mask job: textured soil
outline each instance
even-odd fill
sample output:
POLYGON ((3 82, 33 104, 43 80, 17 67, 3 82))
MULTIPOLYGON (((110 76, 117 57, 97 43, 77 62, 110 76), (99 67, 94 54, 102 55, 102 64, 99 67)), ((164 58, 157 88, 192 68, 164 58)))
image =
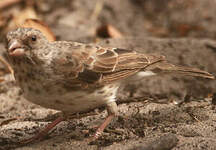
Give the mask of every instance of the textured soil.
MULTIPOLYGON (((22 145, 17 142, 30 137, 36 134, 39 130, 55 119, 59 112, 54 110, 46 109, 31 103, 24 99, 19 88, 11 75, 7 74, 0 78, 5 80, 0 83, 0 149, 16 149, 21 150, 42 149, 46 150, 53 149, 103 149, 107 150, 112 149, 116 150, 120 149, 167 150, 212 150, 216 149, 216 113, 211 96, 216 90, 216 82, 200 78, 186 77, 178 75, 164 75, 152 77, 124 85, 119 89, 118 98, 119 114, 109 126, 98 140, 93 142, 88 141, 98 125, 102 122, 106 115, 106 112, 103 107, 95 111, 102 112, 97 115, 74 119, 62 122, 47 136, 43 139, 39 141, 35 141, 28 145, 22 145)), ((181 65, 196 67, 210 72, 216 76, 216 46, 215 37, 216 33, 215 26, 216 19, 215 14, 216 8, 215 2, 211 0, 184 0, 180 1, 164 0, 114 0, 116 1, 105 0, 104 5, 102 10, 97 18, 90 19, 93 11, 98 2, 94 0, 89 1, 81 0, 65 1, 67 0, 57 1, 53 0, 43 4, 48 7, 46 11, 38 9, 56 35, 58 40, 66 40, 77 41, 87 43, 94 43, 97 36, 94 31, 102 24, 107 23, 112 25, 123 34, 123 37, 118 39, 100 39, 98 44, 109 47, 117 47, 136 50, 145 53, 157 53, 165 55, 170 62, 181 65)), ((3 43, 0 43, 0 49, 3 56, 4 48, 3 43)))

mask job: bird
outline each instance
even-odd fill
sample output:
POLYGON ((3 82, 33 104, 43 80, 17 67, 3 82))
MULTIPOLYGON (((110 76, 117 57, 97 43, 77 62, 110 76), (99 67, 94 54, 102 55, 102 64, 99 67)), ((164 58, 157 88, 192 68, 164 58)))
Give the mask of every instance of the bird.
POLYGON ((14 71, 14 77, 19 86, 23 91, 24 98, 33 103, 43 107, 61 111, 65 115, 58 118, 35 136, 25 142, 30 142, 41 137, 46 134, 54 127, 68 116, 78 113, 84 113, 99 107, 105 106, 108 113, 107 117, 94 134, 93 138, 96 139, 100 136, 106 127, 118 113, 118 108, 116 102, 116 96, 119 87, 124 81, 136 76, 140 76, 143 78, 149 76, 173 73, 192 76, 196 76, 209 79, 214 79, 215 77, 211 74, 205 71, 195 68, 181 66, 175 65, 166 60, 165 56, 157 54, 146 54, 135 52, 137 51, 118 48, 104 47, 94 44, 86 44, 68 41, 49 41, 40 30, 32 28, 25 28, 21 27, 9 32, 6 36, 7 41, 6 48, 6 52, 10 63, 14 71))

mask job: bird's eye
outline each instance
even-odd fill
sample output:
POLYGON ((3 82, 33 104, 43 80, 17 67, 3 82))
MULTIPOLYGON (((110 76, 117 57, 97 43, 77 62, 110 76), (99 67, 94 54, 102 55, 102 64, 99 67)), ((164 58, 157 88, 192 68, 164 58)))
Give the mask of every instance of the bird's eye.
POLYGON ((37 39, 37 38, 34 34, 31 38, 32 41, 36 41, 37 39))

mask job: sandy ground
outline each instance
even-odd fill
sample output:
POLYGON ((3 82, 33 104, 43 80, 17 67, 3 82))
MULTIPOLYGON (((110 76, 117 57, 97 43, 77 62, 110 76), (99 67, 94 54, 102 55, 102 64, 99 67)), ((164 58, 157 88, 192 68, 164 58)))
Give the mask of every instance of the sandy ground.
MULTIPOLYGON (((6 81, 0 83, 0 149, 16 149, 21 150, 42 149, 46 150, 55 149, 125 149, 162 150, 166 149, 179 150, 212 150, 216 149, 216 126, 215 122, 216 114, 212 99, 207 97, 215 92, 216 86, 215 81, 211 81, 199 78, 185 77, 175 75, 169 76, 165 75, 148 78, 122 86, 118 94, 119 114, 97 141, 89 143, 88 141, 96 129, 95 127, 101 123, 106 115, 106 111, 102 108, 100 109, 101 113, 97 115, 62 122, 46 137, 40 141, 36 141, 31 144, 23 146, 16 142, 33 136, 42 128, 55 119, 59 112, 43 108, 37 105, 32 104, 24 99, 12 76, 8 74, 0 77, 6 81)), ((89 43, 94 41, 92 30, 96 27, 105 22, 109 22, 116 27, 123 33, 124 37, 120 39, 115 39, 101 40, 100 45, 107 46, 134 49, 140 52, 150 53, 159 53, 165 55, 169 61, 177 64, 196 67, 210 72, 216 75, 216 65, 215 67, 216 49, 214 21, 216 23, 215 10, 215 6, 212 0, 198 1, 193 0, 180 2, 167 0, 154 0, 150 2, 138 0, 135 2, 128 0, 105 1, 104 9, 99 16, 97 22, 86 18, 94 8, 96 1, 89 2, 81 0, 75 0, 71 2, 60 2, 56 3, 49 13, 45 13, 44 17, 55 33, 60 40, 71 40, 89 43), (152 28, 144 26, 150 23, 152 28), (180 25, 184 25, 183 31, 180 25), (189 26, 185 30, 185 25, 189 26), (173 37, 183 37, 177 39, 173 37), (170 5, 164 5, 165 2, 170 5), (155 15, 156 9, 158 13, 155 15), (161 5, 165 7, 158 7, 161 5)), ((1 54, 4 50, 4 44, 0 43, 1 54)))

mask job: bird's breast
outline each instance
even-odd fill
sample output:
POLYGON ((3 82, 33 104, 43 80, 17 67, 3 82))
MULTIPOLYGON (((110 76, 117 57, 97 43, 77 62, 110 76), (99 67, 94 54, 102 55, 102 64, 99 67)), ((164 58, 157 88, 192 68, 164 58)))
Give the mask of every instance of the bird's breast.
POLYGON ((105 105, 111 101, 115 101, 115 97, 119 86, 118 84, 111 84, 98 88, 94 88, 90 87, 84 90, 81 88, 75 89, 63 85, 66 84, 71 83, 71 81, 64 81, 67 79, 57 78, 53 73, 43 72, 40 68, 36 68, 27 66, 20 67, 15 69, 15 78, 23 91, 23 94, 26 99, 31 102, 39 105, 43 107, 62 111, 72 113, 83 112, 105 105))
POLYGON ((115 101, 118 86, 112 85, 108 85, 104 87, 98 89, 84 90, 81 89, 76 91, 65 89, 61 86, 60 85, 46 86, 46 88, 41 84, 32 82, 31 84, 24 84, 23 83, 22 88, 24 92, 24 96, 27 100, 46 108, 48 108, 70 113, 83 112, 88 111, 101 106, 105 105, 110 102, 115 101))

